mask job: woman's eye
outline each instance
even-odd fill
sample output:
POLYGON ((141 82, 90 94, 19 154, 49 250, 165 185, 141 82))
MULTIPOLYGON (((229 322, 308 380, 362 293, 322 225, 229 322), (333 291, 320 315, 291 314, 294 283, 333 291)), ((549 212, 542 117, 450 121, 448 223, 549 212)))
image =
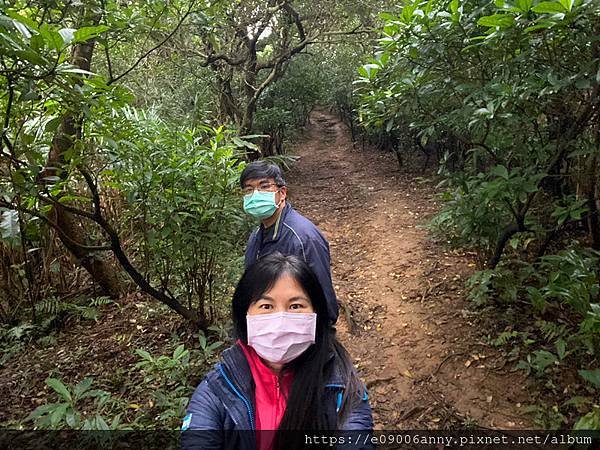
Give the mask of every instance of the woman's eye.
POLYGON ((292 304, 290 307, 290 309, 301 309, 305 306, 301 304, 292 304))
POLYGON ((271 309, 272 305, 268 304, 261 304, 260 306, 259 304, 259 309, 271 309))

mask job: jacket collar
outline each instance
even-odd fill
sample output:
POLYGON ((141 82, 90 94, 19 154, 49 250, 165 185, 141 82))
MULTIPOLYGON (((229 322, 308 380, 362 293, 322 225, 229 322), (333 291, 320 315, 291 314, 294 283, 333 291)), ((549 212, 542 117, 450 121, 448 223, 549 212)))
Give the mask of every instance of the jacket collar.
POLYGON ((221 357, 228 374, 232 379, 236 386, 243 390, 244 394, 249 395, 253 392, 254 388, 251 371, 243 351, 238 344, 235 344, 222 352, 221 357))
MULTIPOLYGON (((249 365, 245 355, 239 344, 235 344, 222 352, 221 357, 227 371, 232 380, 245 394, 250 395, 254 390, 254 383, 249 365)), ((344 375, 341 369, 340 364, 336 364, 335 357, 335 353, 332 351, 329 356, 329 363, 333 365, 331 374, 326 384, 326 387, 332 387, 345 388, 346 384, 344 379, 344 375)))
POLYGON ((335 353, 332 351, 330 354, 328 363, 333 364, 332 371, 330 375, 329 380, 326 385, 328 387, 337 387, 345 389, 346 385, 341 367, 340 363, 336 364, 335 357, 335 353))
MULTIPOLYGON (((286 203, 284 207, 281 211, 280 215, 276 222, 274 223, 273 227, 275 227, 273 238, 268 242, 277 242, 282 234, 282 229, 289 213, 292 208, 291 204, 286 200, 286 203)), ((259 238, 262 243, 263 236, 263 232, 265 229, 264 225, 261 223, 258 230, 259 234, 259 238)))

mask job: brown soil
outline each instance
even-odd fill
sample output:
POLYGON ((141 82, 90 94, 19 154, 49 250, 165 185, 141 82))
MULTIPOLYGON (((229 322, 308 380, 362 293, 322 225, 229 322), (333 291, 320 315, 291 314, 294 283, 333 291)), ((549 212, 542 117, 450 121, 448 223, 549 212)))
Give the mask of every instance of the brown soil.
POLYGON ((296 209, 314 222, 330 241, 334 285, 342 306, 338 326, 339 336, 353 357, 369 390, 377 429, 441 428, 460 425, 475 425, 498 428, 527 428, 531 423, 521 410, 528 397, 523 375, 511 373, 502 356, 482 340, 486 330, 480 329, 482 321, 478 314, 468 310, 464 283, 474 270, 473 257, 464 254, 448 252, 431 242, 422 226, 435 211, 434 188, 417 175, 400 169, 393 155, 374 150, 353 148, 346 126, 327 112, 317 111, 312 114, 305 140, 294 152, 300 157, 290 174, 290 198, 296 209))

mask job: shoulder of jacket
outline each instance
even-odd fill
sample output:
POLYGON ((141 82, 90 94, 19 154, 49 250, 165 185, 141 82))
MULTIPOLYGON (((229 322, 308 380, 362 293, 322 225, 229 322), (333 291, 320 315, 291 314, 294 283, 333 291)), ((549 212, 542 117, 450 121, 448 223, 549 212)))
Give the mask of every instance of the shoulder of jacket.
POLYGON ((220 360, 215 365, 204 377, 199 387, 203 384, 206 384, 214 386, 216 382, 220 384, 224 380, 223 369, 227 372, 237 369, 236 364, 228 364, 228 361, 234 361, 243 355, 241 348, 235 344, 222 351, 220 360))
POLYGON ((256 238, 260 229, 260 226, 256 227, 255 227, 250 234, 249 239, 250 240, 252 240, 256 238))
POLYGON ((210 398, 215 398, 219 396, 220 386, 220 382, 217 380, 221 377, 218 368, 214 368, 208 372, 197 386, 192 395, 191 400, 192 402, 199 401, 202 403, 209 401, 210 398))
POLYGON ((295 230, 297 234, 303 238, 309 239, 316 238, 324 238, 321 232, 317 226, 310 220, 296 211, 292 209, 293 214, 288 214, 284 223, 286 224, 295 230))

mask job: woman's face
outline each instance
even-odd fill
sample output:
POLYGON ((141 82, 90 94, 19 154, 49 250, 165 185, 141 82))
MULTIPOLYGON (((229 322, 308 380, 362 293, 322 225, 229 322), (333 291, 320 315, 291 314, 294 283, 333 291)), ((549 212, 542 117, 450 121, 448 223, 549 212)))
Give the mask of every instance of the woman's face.
POLYGON ((297 313, 315 313, 312 304, 308 296, 296 280, 287 274, 284 274, 275 282, 271 289, 267 291, 256 301, 250 304, 247 314, 252 315, 286 312, 297 313))

